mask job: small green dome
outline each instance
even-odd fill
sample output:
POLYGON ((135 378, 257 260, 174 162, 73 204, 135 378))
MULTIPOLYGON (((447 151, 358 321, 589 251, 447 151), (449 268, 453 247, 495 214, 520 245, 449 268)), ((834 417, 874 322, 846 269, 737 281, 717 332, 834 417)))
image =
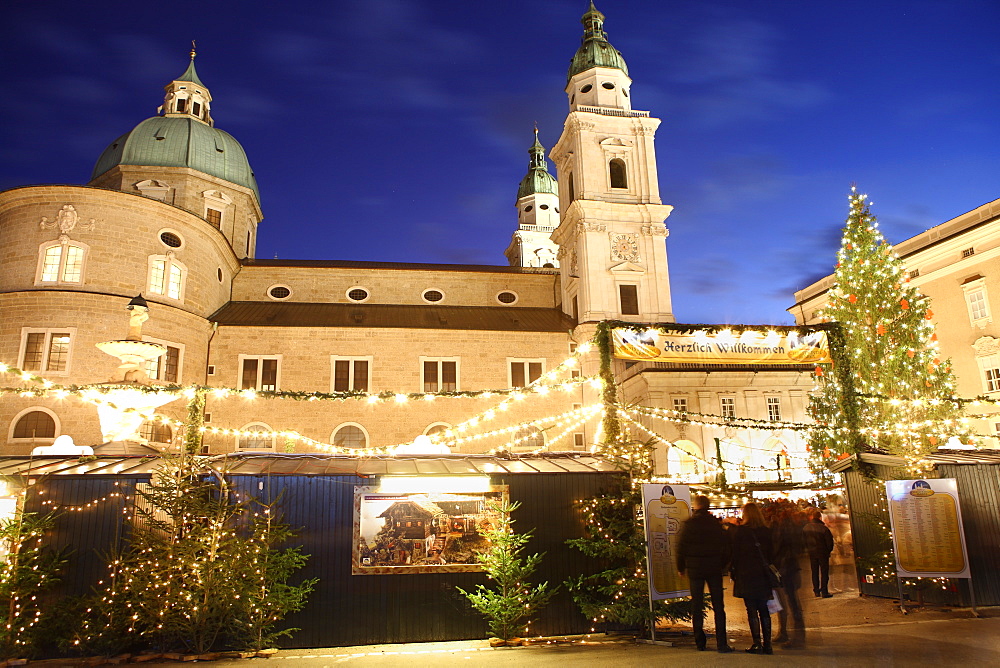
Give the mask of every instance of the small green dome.
POLYGON ((577 74, 596 67, 616 68, 621 70, 628 76, 628 68, 620 52, 607 41, 607 35, 603 28, 604 15, 595 8, 592 1, 589 10, 583 15, 581 22, 585 28, 581 45, 572 59, 568 73, 567 81, 577 74))
POLYGON ((106 148, 96 163, 91 179, 96 178, 118 165, 188 167, 252 189, 259 202, 259 193, 255 177, 244 150, 237 140, 224 131, 210 126, 193 118, 156 116, 143 121, 130 132, 118 138, 106 148))
POLYGON ((519 185, 517 199, 533 194, 548 193, 558 195, 558 186, 557 181, 547 170, 547 165, 544 155, 544 148, 538 140, 538 131, 536 127, 534 144, 529 148, 529 154, 531 158, 529 162, 529 170, 519 185))

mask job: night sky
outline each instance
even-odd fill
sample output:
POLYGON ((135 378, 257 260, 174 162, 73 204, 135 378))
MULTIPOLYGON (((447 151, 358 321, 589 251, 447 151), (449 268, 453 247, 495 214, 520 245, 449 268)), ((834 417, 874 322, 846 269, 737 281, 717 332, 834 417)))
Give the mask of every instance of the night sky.
MULTIPOLYGON (((565 73, 580 40, 585 0, 422 1, 398 0, 267 2, 8 2, 0 10, 0 58, 5 99, 0 106, 0 188, 43 183, 85 184, 103 147, 147 117, 162 103, 163 86, 186 69, 190 40, 197 39, 199 76, 212 93, 215 125, 233 134, 245 147, 258 179, 265 216, 256 251, 261 258, 499 264, 516 224, 515 195, 526 169, 534 122, 547 149, 557 141, 566 112, 565 73)), ((843 0, 834 3, 791 0, 599 0, 609 38, 629 64, 634 106, 663 120, 656 139, 660 187, 664 203, 673 204, 668 245, 675 313, 679 321, 789 324, 794 291, 831 272, 852 182, 871 195, 886 238, 895 243, 1000 196, 1000 4, 995 0, 843 0)))

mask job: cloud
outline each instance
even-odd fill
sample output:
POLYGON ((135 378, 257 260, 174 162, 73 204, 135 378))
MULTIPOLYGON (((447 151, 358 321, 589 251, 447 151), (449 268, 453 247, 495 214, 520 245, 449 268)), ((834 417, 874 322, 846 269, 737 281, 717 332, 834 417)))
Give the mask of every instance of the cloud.
POLYGON ((814 82, 784 80, 776 74, 776 47, 781 34, 769 25, 753 20, 728 20, 707 27, 691 36, 683 64, 672 71, 670 77, 680 98, 677 103, 695 123, 703 127, 718 127, 751 120, 767 120, 782 112, 813 108, 831 97, 829 91, 814 82))

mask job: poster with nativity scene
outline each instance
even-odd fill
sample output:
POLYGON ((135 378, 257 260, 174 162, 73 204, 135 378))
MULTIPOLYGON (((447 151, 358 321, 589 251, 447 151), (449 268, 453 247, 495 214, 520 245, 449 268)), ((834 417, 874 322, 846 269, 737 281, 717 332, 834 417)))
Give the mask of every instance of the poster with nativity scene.
POLYGON ((497 527, 499 517, 491 507, 506 500, 507 486, 494 486, 485 492, 461 492, 381 493, 370 487, 355 487, 352 574, 428 573, 481 571, 477 556, 490 548, 490 542, 483 534, 497 527))

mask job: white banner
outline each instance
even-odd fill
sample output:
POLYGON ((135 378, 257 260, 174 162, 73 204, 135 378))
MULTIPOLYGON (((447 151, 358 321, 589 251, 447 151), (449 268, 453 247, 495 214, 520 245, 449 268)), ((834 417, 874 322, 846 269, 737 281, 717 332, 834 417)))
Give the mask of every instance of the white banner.
POLYGON ((647 574, 651 599, 656 600, 678 598, 690 595, 688 579, 677 571, 677 546, 681 524, 691 516, 690 491, 688 485, 643 484, 643 512, 647 551, 647 574))
POLYGON ((894 480, 885 482, 895 551, 898 577, 934 577, 971 578, 955 479, 930 479, 926 480, 894 480))

